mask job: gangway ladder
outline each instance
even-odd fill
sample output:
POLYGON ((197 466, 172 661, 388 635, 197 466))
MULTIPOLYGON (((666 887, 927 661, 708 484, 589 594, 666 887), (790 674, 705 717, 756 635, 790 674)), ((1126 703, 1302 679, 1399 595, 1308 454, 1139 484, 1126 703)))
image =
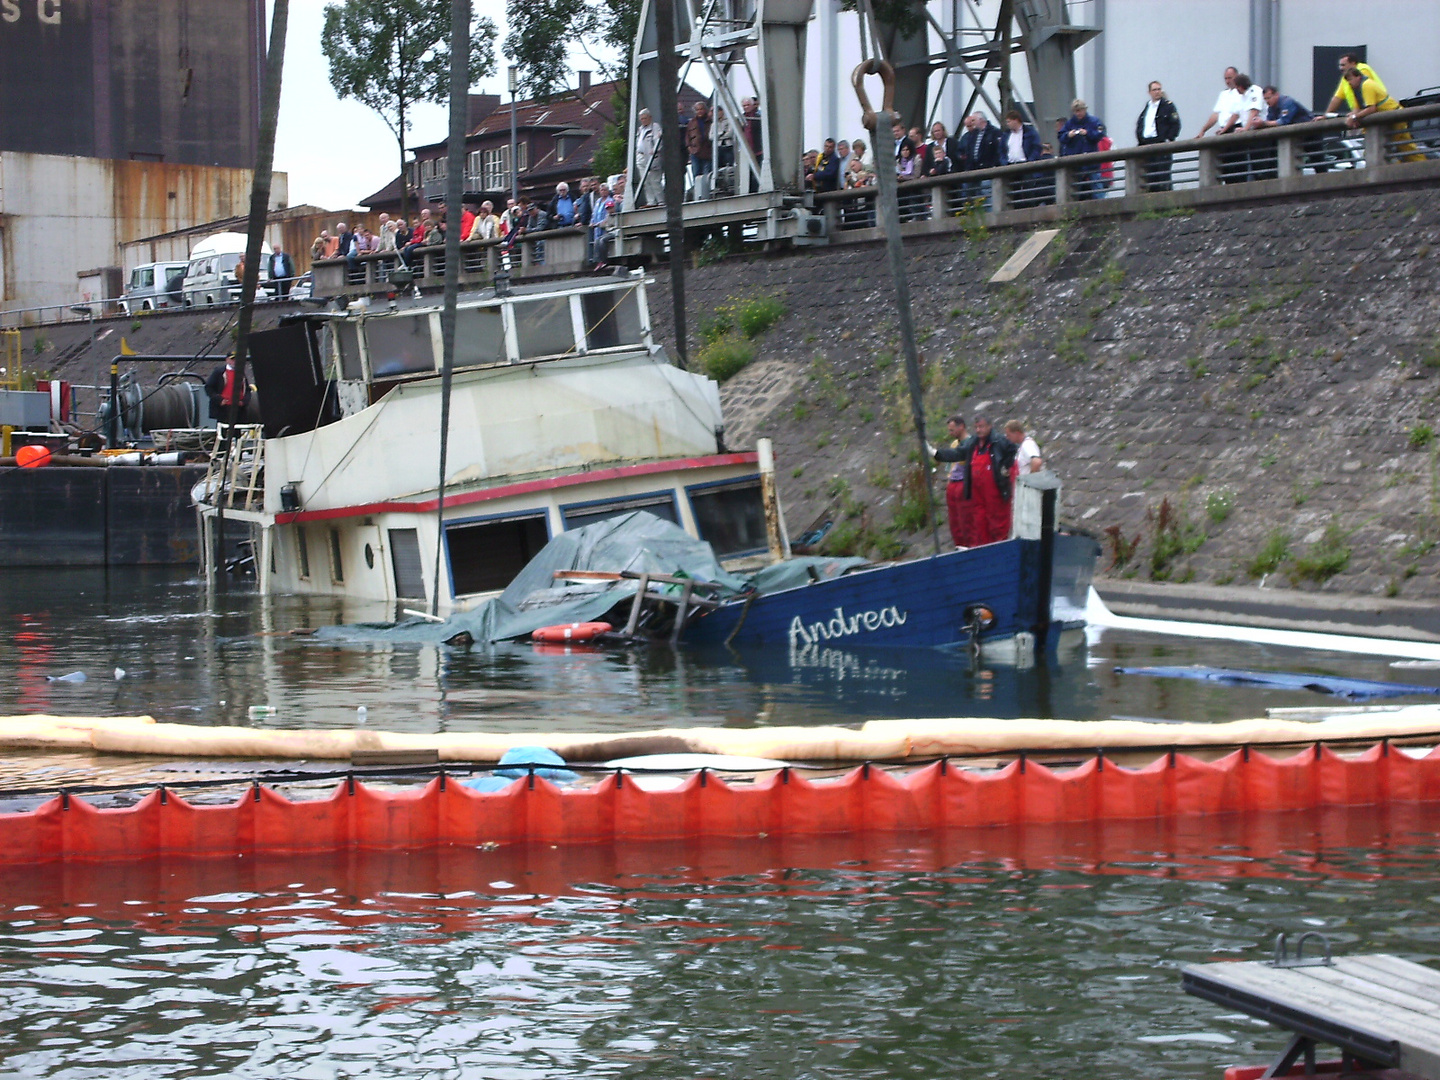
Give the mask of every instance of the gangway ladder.
POLYGON ((225 445, 227 434, 231 429, 223 422, 217 425, 217 451, 210 456, 204 490, 212 506, 219 506, 222 492, 226 498, 226 509, 254 510, 257 503, 263 503, 263 427, 259 425, 236 425, 234 440, 227 454, 218 450, 225 445), (242 475, 241 469, 249 462, 249 475, 242 475), (237 492, 244 492, 243 502, 237 500, 237 492))

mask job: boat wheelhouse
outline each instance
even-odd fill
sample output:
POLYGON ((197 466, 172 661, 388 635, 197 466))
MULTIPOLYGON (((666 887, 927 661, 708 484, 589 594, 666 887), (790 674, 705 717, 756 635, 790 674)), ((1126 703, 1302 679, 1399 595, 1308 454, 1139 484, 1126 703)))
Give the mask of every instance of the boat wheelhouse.
POLYGON ((295 316, 250 339, 263 425, 236 433, 233 450, 195 493, 210 572, 217 517, 249 526, 261 592, 323 594, 460 608, 504 588, 553 535, 638 509, 672 521, 728 559, 765 551, 767 538, 756 453, 727 451, 717 383, 675 366, 651 337, 644 276, 639 274, 532 286, 462 298, 457 313, 443 512, 439 510, 439 460, 442 402, 440 305, 413 300, 295 316))

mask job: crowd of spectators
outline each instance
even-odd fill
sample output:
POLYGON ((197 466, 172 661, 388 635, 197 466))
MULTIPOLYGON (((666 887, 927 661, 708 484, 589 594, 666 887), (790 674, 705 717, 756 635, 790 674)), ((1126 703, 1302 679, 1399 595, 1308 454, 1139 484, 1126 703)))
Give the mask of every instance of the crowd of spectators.
MULTIPOLYGON (((1115 147, 1103 121, 1077 98, 1067 116, 1055 118, 1050 142, 1016 110, 1006 112, 997 126, 980 110, 963 117, 954 135, 938 120, 927 131, 896 122, 890 146, 871 147, 865 139, 828 139, 802 156, 804 189, 819 193, 873 187, 879 168, 892 168, 901 182, 1042 161, 1058 157, 1103 153, 1115 147)), ((462 240, 499 240, 507 263, 521 238, 553 229, 584 228, 588 263, 603 268, 606 236, 624 196, 628 170, 611 177, 584 177, 575 192, 562 181, 547 202, 524 194, 500 207, 490 201, 464 207, 460 224, 462 240)), ((706 198, 727 182, 732 194, 754 189, 754 179, 737 183, 738 145, 742 142, 757 165, 764 160, 762 120, 756 98, 746 96, 734 121, 702 100, 680 117, 690 198, 706 198)), ((312 259, 346 258, 353 270, 364 254, 391 252, 410 266, 418 249, 444 244, 447 228, 444 210, 426 208, 410 221, 381 214, 379 232, 338 222, 335 232, 322 231, 311 246, 312 259)), ((1258 87, 1234 66, 1223 72, 1224 88, 1195 138, 1312 122, 1317 116, 1273 86, 1258 87)), ((1400 108, 1371 67, 1348 53, 1340 58, 1341 78, 1327 112, 1345 115, 1350 128, 1358 128, 1366 115, 1400 108)), ((639 110, 633 144, 637 207, 658 205, 663 200, 662 131, 648 108, 639 110)), ((1182 131, 1180 112, 1159 81, 1152 81, 1135 124, 1135 145, 1148 146, 1177 141, 1182 131)), ((1220 179, 1228 184, 1279 175, 1274 144, 1239 147, 1220 155, 1220 179)), ((1085 162, 1072 177, 1074 199, 1099 199, 1114 185, 1114 165, 1104 160, 1085 162)), ((1038 170, 1012 182, 1012 196, 1023 205, 1055 201, 1055 173, 1038 170)), ((1136 162, 1144 191, 1169 191, 1172 186, 1172 157, 1164 154, 1136 162)), ((1323 132, 1301 142, 1306 166, 1325 172, 1331 160, 1323 132)), ((1391 146, 1404 161, 1424 159, 1402 121, 1391 125, 1391 146)), ((902 220, 926 215, 923 188, 901 199, 902 220)), ((988 178, 960 185, 962 199, 982 199, 990 194, 988 178)), ((543 246, 536 244, 535 259, 543 261, 543 246)))

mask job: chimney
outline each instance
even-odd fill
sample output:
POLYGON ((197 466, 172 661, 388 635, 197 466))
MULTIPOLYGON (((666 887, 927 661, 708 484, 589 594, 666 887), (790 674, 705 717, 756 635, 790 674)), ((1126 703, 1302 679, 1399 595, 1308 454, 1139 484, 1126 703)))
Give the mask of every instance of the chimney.
POLYGON ((582 70, 577 73, 578 77, 579 95, 583 98, 587 96, 591 86, 591 82, 592 72, 588 70, 582 70))

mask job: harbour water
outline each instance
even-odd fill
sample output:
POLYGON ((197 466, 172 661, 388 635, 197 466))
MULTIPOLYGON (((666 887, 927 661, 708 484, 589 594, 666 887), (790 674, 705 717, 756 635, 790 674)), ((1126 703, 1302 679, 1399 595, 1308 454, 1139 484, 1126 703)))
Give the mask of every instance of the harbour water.
MULTIPOLYGON (((1265 1062, 1285 1041, 1279 1032, 1181 994, 1177 969, 1186 962, 1265 956, 1277 931, 1322 930, 1340 951, 1389 951, 1421 962, 1440 955, 1439 807, 1390 809, 823 840, 447 851, 277 860, 170 861, 0 869, 0 1078, 327 1077, 867 1077, 1128 1075, 1215 1078, 1226 1064, 1265 1062)), ((209 601, 191 576, 169 573, 18 573, 0 575, 0 712, 133 713, 206 724, 353 725, 360 704, 372 726, 407 730, 626 729, 699 724, 851 723, 875 716, 987 715, 1221 720, 1263 714, 1264 707, 1323 703, 1316 694, 1117 675, 1118 663, 1206 664, 1431 683, 1440 678, 1367 657, 1110 633, 1035 671, 973 666, 965 656, 833 652, 808 655, 533 649, 529 644, 475 651, 319 642, 288 630, 386 614, 230 590, 209 601), (252 705, 274 706, 275 716, 249 719, 252 705), (85 683, 47 682, 75 670, 85 683)))
POLYGON ((1115 666, 1203 664, 1227 668, 1298 671, 1409 683, 1440 684, 1440 671, 1393 670, 1384 658, 1108 631, 1091 644, 1067 650, 1056 663, 1022 671, 1003 665, 974 665, 964 652, 821 648, 749 651, 540 647, 522 643, 465 651, 441 647, 339 642, 290 635, 292 629, 393 617, 382 605, 342 604, 330 598, 277 597, 264 604, 253 592, 233 589, 210 598, 191 574, 156 570, 7 571, 0 582, 0 713, 147 714, 166 721, 273 726, 353 726, 362 704, 370 727, 414 731, 521 730, 635 730, 667 726, 852 723, 873 717, 962 716, 1224 720, 1264 715, 1265 708, 1325 704, 1313 691, 1250 688, 1116 674, 1115 666), (46 681, 78 671, 87 675, 84 683, 46 681), (253 705, 274 715, 250 717, 253 705))

